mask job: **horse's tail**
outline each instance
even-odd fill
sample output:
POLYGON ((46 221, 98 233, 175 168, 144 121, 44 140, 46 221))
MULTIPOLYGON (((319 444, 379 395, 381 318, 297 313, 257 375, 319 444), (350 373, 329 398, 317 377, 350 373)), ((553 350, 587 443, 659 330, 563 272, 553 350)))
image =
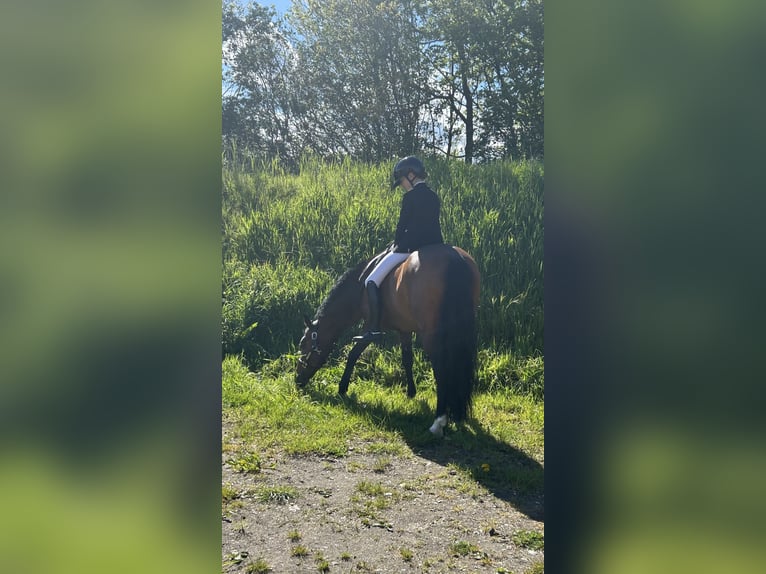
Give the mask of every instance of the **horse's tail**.
POLYGON ((471 269, 468 264, 458 253, 453 251, 446 269, 445 287, 440 307, 440 314, 434 341, 434 350, 432 363, 436 380, 438 402, 445 405, 453 420, 459 422, 466 419, 470 412, 473 392, 476 379, 477 351, 477 329, 473 295, 473 278, 471 269))

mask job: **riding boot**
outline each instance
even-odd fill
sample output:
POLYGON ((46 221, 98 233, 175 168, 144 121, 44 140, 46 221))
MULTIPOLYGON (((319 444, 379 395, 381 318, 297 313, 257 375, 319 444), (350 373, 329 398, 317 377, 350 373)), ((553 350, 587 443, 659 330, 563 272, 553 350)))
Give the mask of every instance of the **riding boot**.
POLYGON ((369 281, 366 285, 369 309, 368 331, 360 336, 352 337, 356 341, 372 341, 378 339, 383 335, 380 329, 380 313, 381 305, 378 286, 373 281, 369 281))

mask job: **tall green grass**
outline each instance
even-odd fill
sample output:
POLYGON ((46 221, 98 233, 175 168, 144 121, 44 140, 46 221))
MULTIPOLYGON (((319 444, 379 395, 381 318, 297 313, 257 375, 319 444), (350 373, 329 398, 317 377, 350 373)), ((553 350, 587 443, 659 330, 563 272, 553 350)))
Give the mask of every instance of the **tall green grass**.
MULTIPOLYGON (((331 164, 305 157, 297 173, 289 173, 277 163, 227 161, 223 173, 223 353, 243 353, 250 361, 258 357, 273 357, 292 350, 302 329, 301 313, 312 315, 336 278, 349 267, 383 249, 393 238, 403 191, 389 189, 390 165, 371 165, 345 160, 331 164)), ((465 248, 477 261, 483 278, 479 315, 480 347, 520 357, 541 356, 543 345, 543 165, 535 161, 507 161, 478 166, 452 161, 432 159, 426 161, 430 184, 442 198, 442 227, 445 241, 465 248)))

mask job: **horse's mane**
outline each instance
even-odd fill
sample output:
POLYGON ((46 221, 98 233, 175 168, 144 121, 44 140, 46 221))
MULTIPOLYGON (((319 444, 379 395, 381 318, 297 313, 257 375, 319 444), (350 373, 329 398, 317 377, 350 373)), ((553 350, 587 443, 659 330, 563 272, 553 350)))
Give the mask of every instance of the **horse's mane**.
POLYGON ((346 271, 336 282, 329 293, 316 312, 315 319, 323 317, 331 306, 335 304, 339 299, 348 295, 349 288, 352 287, 362 291, 362 284, 359 279, 362 272, 369 261, 364 260, 346 271))

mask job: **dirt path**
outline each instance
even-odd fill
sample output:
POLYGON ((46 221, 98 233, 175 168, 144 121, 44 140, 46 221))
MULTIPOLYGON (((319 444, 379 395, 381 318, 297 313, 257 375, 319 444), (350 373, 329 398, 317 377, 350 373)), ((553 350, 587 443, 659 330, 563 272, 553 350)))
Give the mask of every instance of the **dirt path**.
POLYGON ((222 482, 232 498, 224 507, 222 527, 223 572, 254 572, 295 573, 324 572, 435 573, 521 573, 543 570, 534 564, 543 561, 543 551, 524 547, 517 534, 523 530, 543 534, 542 498, 522 498, 489 490, 432 452, 423 451, 404 457, 364 454, 363 444, 342 458, 283 457, 265 463, 258 473, 240 473, 223 463, 222 482))

